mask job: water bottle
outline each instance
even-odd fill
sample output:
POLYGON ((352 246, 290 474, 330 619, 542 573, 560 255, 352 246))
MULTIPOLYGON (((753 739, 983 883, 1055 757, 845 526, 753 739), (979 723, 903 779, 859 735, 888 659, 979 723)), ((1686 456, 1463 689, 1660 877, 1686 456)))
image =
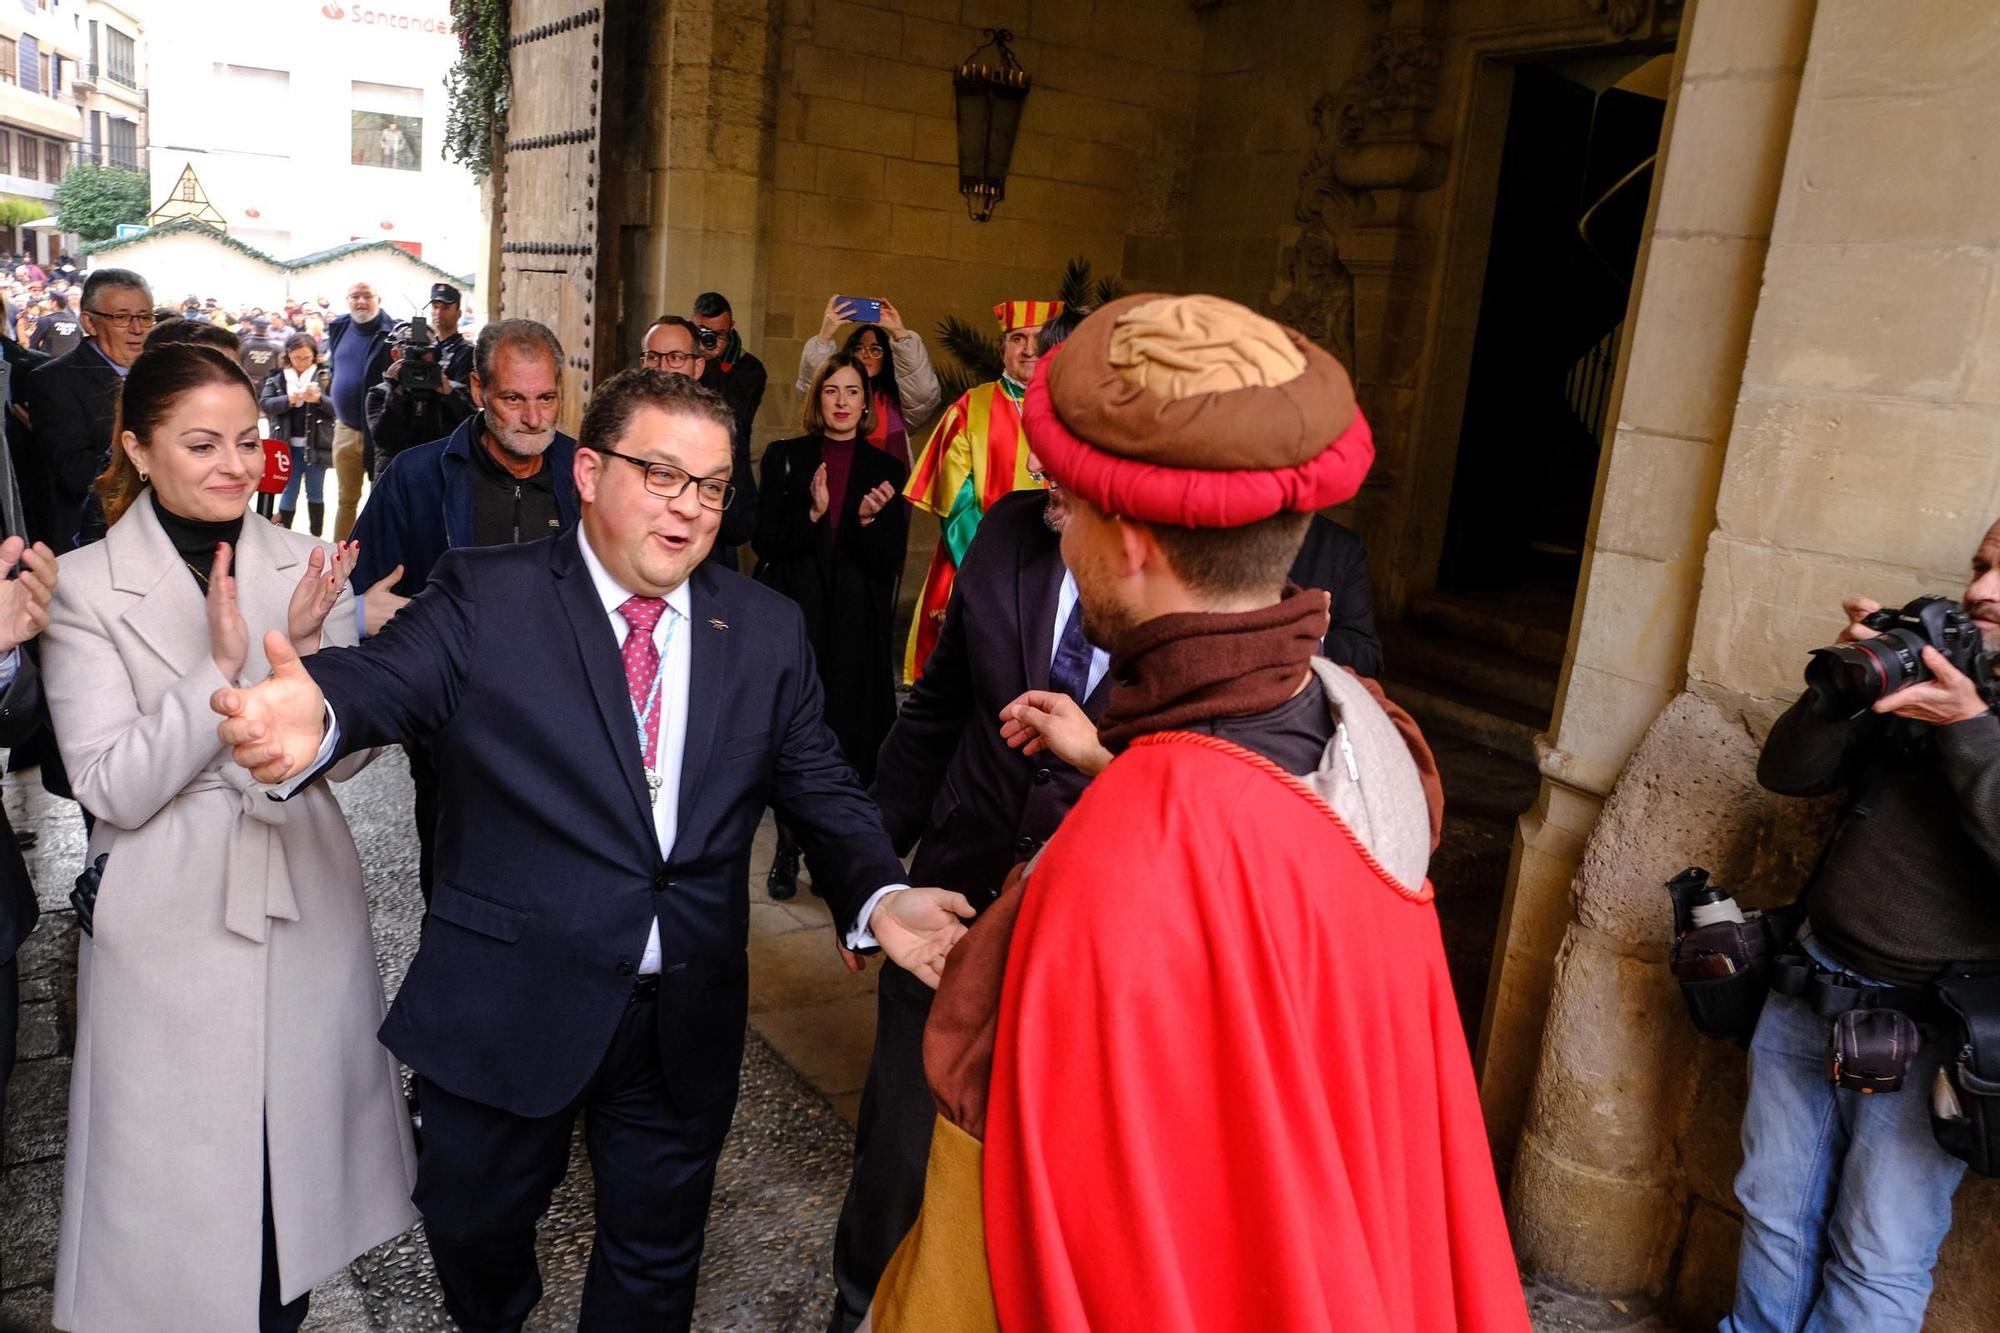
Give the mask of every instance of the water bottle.
POLYGON ((1668 886, 1678 912, 1684 916, 1682 929, 1702 927, 1723 922, 1743 922, 1747 919, 1732 894, 1710 882, 1709 871, 1699 867, 1690 867, 1672 880, 1668 886))

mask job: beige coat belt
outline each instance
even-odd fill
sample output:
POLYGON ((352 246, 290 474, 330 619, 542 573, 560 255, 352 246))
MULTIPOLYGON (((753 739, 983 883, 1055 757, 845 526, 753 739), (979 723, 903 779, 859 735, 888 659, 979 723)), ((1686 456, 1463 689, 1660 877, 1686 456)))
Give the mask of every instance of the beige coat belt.
POLYGON ((256 782, 246 770, 232 763, 200 776, 179 792, 181 796, 220 790, 235 792, 238 798, 238 820, 229 839, 224 869, 224 924, 229 931, 261 944, 268 941, 267 919, 300 920, 283 845, 277 834, 286 822, 287 806, 267 796, 268 788, 256 782))

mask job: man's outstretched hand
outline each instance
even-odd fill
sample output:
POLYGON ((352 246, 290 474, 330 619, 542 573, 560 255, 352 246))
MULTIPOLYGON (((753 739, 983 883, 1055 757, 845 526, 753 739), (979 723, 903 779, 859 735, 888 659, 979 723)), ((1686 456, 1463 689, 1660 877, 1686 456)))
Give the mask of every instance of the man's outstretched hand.
POLYGON ((324 734, 324 697, 283 631, 270 631, 265 637, 265 651, 273 672, 255 687, 219 689, 211 697, 211 708, 224 719, 217 729, 220 739, 231 747, 233 759, 261 783, 279 784, 306 770, 318 753, 324 734))
POLYGON ((889 958, 934 989, 939 985, 948 952, 967 931, 967 923, 976 915, 969 903, 961 894, 934 887, 917 887, 886 894, 866 925, 889 958))

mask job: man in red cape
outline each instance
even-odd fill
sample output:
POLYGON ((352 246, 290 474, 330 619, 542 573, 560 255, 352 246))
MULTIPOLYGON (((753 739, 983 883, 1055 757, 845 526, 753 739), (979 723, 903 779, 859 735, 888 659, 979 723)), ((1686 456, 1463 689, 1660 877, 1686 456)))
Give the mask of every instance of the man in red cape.
POLYGON ((1312 511, 1351 498, 1373 457, 1369 434, 1339 364, 1295 333, 1218 298, 1139 296, 1112 303, 1086 320, 1034 380, 1024 412, 1033 448, 1073 505, 1063 544, 1093 640, 1111 649, 1113 686, 1098 739, 1114 756, 1052 839, 952 953, 926 1034, 926 1070, 940 1106, 923 1214, 885 1277, 871 1316, 875 1330, 1242 1330, 1527 1330, 1528 1324, 1425 872, 1436 831, 1434 771, 1413 723, 1350 674, 1316 657, 1328 599, 1284 581, 1312 511))

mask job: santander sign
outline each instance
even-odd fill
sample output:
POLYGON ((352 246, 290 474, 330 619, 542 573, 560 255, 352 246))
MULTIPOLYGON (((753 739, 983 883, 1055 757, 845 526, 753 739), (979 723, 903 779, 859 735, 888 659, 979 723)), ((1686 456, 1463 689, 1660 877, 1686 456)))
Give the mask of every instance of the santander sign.
POLYGON ((346 22, 359 26, 451 36, 451 21, 449 16, 421 15, 386 9, 344 5, 336 1, 320 5, 321 15, 329 21, 346 22))

